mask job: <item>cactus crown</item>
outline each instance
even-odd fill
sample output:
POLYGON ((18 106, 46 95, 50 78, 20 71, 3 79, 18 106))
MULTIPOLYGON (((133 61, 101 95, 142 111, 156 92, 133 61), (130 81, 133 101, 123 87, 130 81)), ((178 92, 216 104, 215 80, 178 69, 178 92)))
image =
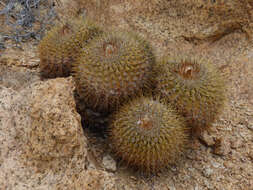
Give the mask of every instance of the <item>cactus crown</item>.
POLYGON ((182 62, 179 66, 178 64, 177 68, 173 71, 179 74, 183 79, 189 80, 198 78, 198 76, 200 72, 200 65, 195 62, 186 61, 182 61, 182 62))

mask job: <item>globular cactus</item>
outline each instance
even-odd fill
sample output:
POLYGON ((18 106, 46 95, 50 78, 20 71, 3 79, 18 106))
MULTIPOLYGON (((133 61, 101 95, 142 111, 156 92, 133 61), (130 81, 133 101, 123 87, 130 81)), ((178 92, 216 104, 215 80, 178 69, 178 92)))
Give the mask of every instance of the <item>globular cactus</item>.
POLYGON ((102 33, 102 31, 97 25, 86 19, 84 20, 81 18, 75 18, 75 19, 67 21, 58 24, 49 31, 41 41, 38 47, 40 60, 40 64, 39 64, 41 76, 44 78, 66 77, 70 75, 72 66, 72 63, 76 58, 80 52, 85 46, 88 42, 88 41, 102 33))
POLYGON ((145 173, 150 174, 156 173, 164 169, 169 164, 175 163, 178 159, 180 155, 185 149, 189 145, 188 142, 189 129, 186 125, 184 119, 173 110, 170 105, 166 105, 157 99, 146 97, 139 97, 121 107, 117 112, 113 114, 109 127, 109 138, 116 155, 119 157, 131 166, 135 167, 145 173))
POLYGON ((73 65, 73 73, 77 88, 77 91, 80 97, 83 98, 87 106, 95 111, 104 112, 109 112, 113 110, 130 97, 134 96, 143 90, 148 89, 152 86, 154 57, 150 47, 143 39, 134 34, 124 32, 112 31, 92 40, 82 52, 77 60, 73 65))
POLYGON ((157 85, 156 92, 162 97, 166 99, 166 101, 171 103, 178 111, 180 113, 185 116, 189 124, 197 129, 204 129, 210 125, 216 118, 222 108, 224 104, 225 98, 225 91, 226 89, 224 79, 219 71, 216 66, 207 61, 193 59, 185 57, 186 58, 175 58, 172 62, 167 58, 165 58, 158 64, 157 69, 159 73, 157 80, 157 85))

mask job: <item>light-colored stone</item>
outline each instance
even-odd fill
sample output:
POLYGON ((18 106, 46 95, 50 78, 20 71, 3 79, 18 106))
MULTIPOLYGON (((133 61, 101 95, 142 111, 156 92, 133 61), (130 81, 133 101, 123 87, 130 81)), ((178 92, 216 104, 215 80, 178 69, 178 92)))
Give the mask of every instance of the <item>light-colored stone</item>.
POLYGON ((116 166, 116 162, 110 155, 106 155, 104 156, 102 161, 105 168, 109 171, 115 172, 117 168, 116 166))
POLYGON ((213 174, 213 169, 209 168, 204 168, 203 173, 204 176, 208 178, 213 174))

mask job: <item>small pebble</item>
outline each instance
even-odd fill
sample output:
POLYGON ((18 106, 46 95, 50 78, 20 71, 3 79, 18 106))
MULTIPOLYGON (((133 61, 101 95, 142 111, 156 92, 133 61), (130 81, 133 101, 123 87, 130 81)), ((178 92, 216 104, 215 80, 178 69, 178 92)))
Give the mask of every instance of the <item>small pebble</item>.
POLYGON ((237 138, 238 139, 233 139, 231 142, 231 148, 236 149, 242 146, 242 142, 241 139, 237 138))
POLYGON ((223 156, 227 155, 230 151, 230 147, 228 142, 224 138, 220 137, 222 138, 216 139, 214 147, 213 153, 217 155, 223 156))
POLYGON ((252 161, 253 163, 253 150, 251 150, 248 154, 249 157, 252 161))
POLYGON ((103 157, 103 161, 102 161, 105 168, 110 171, 115 172, 117 168, 116 166, 116 162, 110 155, 106 155, 103 157))
POLYGON ((209 168, 205 168, 202 173, 203 173, 204 176, 208 178, 213 174, 213 169, 209 168))
POLYGON ((252 131, 253 131, 253 125, 248 125, 247 128, 252 131))
POLYGON ((176 190, 176 189, 174 185, 169 185, 168 189, 169 187, 169 190, 176 190))
POLYGON ((234 167, 233 163, 230 161, 226 161, 225 163, 224 161, 224 166, 228 169, 230 169, 234 167))
POLYGON ((209 146, 213 146, 215 143, 215 142, 212 136, 207 133, 207 131, 204 131, 204 133, 203 131, 199 137, 201 141, 205 143, 205 145, 209 146))

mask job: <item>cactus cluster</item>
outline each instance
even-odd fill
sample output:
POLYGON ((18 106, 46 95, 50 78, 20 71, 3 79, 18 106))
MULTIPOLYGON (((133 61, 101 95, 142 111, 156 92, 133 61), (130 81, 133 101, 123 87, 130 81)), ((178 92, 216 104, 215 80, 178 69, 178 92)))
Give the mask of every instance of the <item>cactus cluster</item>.
MULTIPOLYGON (((40 43, 39 48, 41 61, 40 66, 42 75, 46 78, 67 76, 71 73, 75 81, 80 111, 83 107, 84 117, 89 117, 85 109, 89 110, 93 113, 101 113, 108 116, 108 136, 116 156, 133 166, 147 173, 157 173, 171 163, 175 163, 179 156, 189 144, 190 129, 195 128, 205 129, 215 120, 223 106, 225 98, 225 87, 224 80, 213 64, 195 59, 185 58, 169 60, 166 56, 158 63, 150 46, 147 42, 136 34, 114 30, 104 31, 91 22, 78 20, 53 28, 40 43)), ((93 120, 90 118, 83 118, 87 121, 93 120)))

